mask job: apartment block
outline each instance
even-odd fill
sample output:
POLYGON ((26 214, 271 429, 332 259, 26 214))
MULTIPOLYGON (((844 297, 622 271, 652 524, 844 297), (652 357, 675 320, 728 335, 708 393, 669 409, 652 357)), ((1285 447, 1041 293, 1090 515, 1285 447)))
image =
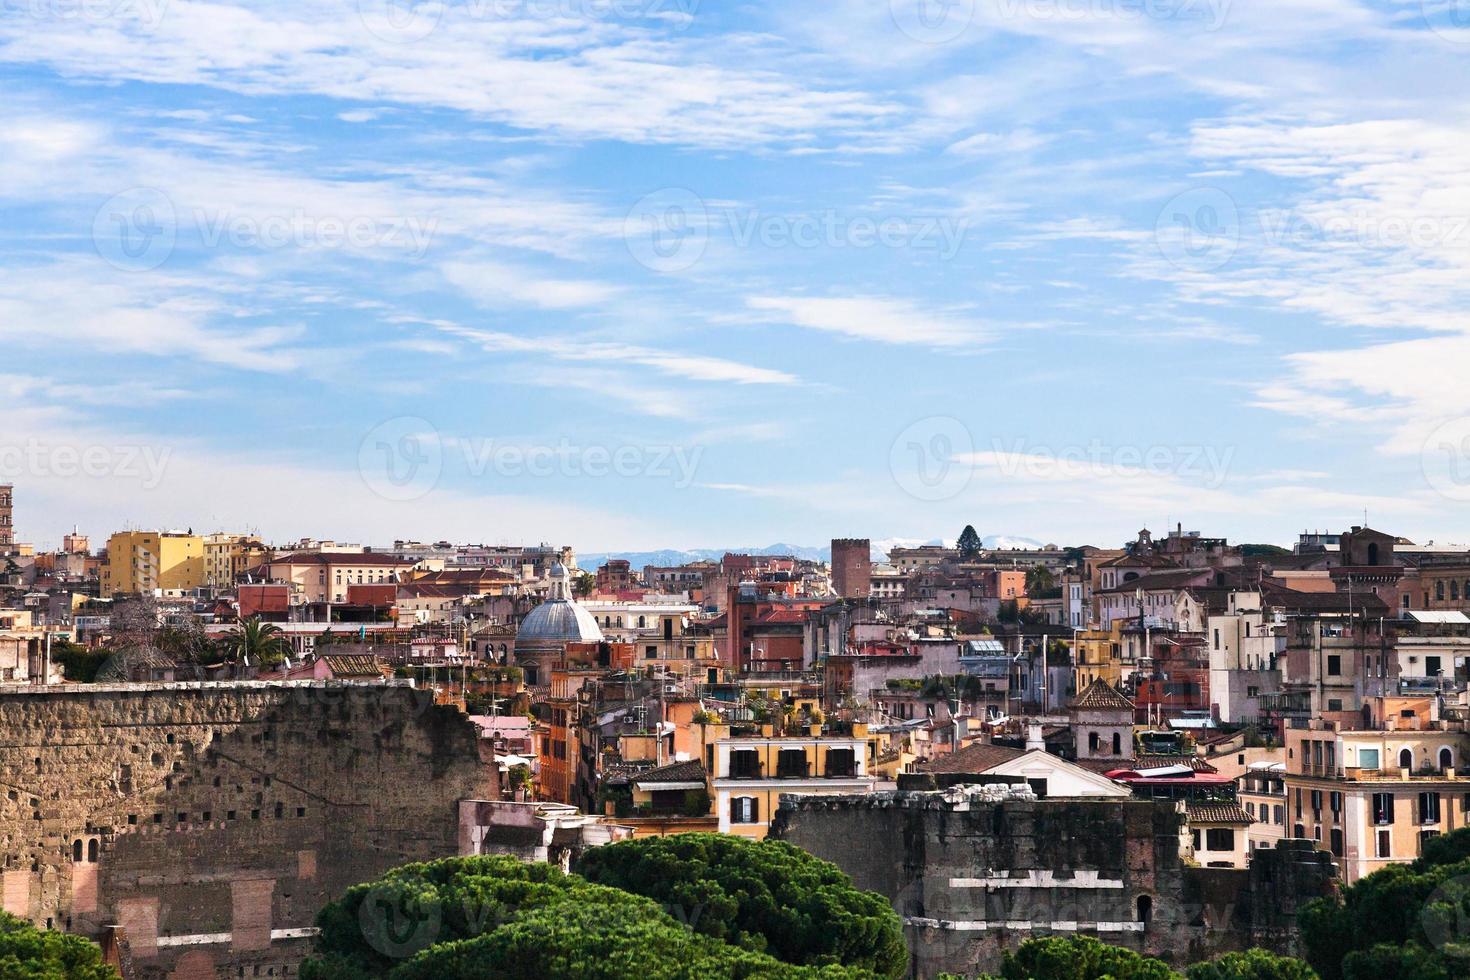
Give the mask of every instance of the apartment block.
POLYGON ((1288 837, 1311 839, 1334 856, 1348 884, 1390 865, 1409 863, 1419 856, 1425 839, 1470 825, 1470 780, 1464 773, 1470 740, 1462 722, 1441 719, 1438 698, 1374 698, 1365 706, 1372 719, 1363 729, 1343 730, 1329 722, 1314 720, 1306 727, 1287 729, 1285 787, 1288 837))
POLYGON ((204 538, 193 534, 161 531, 129 531, 115 533, 109 538, 106 562, 101 569, 101 593, 103 597, 154 592, 182 592, 200 588, 208 585, 205 570, 204 538))
POLYGON ((823 795, 872 791, 875 778, 869 775, 867 725, 855 724, 851 735, 814 733, 806 736, 773 735, 737 736, 716 740, 706 748, 705 766, 710 775, 720 832, 761 839, 765 837, 783 794, 823 795))

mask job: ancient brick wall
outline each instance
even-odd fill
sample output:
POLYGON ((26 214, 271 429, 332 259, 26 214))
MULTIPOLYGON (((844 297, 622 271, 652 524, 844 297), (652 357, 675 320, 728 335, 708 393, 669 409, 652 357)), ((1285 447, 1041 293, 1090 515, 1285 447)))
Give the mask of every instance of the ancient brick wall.
POLYGON ((887 896, 905 921, 913 977, 927 978, 946 972, 967 975, 998 970, 1004 953, 1039 935, 1089 935, 1182 965, 1254 944, 1290 951, 1293 939, 1290 916, 1303 896, 1320 893, 1333 871, 1329 860, 1272 861, 1254 873, 1192 868, 1180 857, 1180 814, 1172 804, 1140 800, 1084 800, 986 799, 999 793, 1026 791, 978 787, 968 791, 878 793, 864 796, 784 798, 771 833, 839 866, 861 887, 887 896))
POLYGON ((456 708, 433 705, 431 694, 402 686, 310 682, 83 686, 0 690, 0 841, 3 908, 37 923, 100 938, 111 923, 124 926, 137 976, 144 979, 295 975, 318 909, 351 884, 373 878, 396 864, 457 854, 458 801, 496 797, 494 765, 482 763, 476 730, 456 708))

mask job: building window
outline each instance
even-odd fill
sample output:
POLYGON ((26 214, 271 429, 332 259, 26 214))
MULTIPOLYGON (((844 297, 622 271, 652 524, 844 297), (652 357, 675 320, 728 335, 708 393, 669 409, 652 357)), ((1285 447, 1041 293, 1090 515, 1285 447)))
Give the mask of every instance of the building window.
POLYGON ((730 753, 729 759, 731 778, 742 779, 759 778, 761 766, 758 753, 754 750, 735 750, 730 753))
POLYGON ((1336 857, 1340 858, 1344 856, 1344 834, 1342 829, 1333 827, 1330 832, 1330 849, 1332 854, 1336 857))
POLYGON ((1442 747, 1439 753, 1439 766, 1442 771, 1446 771, 1454 767, 1453 752, 1449 747, 1442 747))
POLYGON ((751 797, 734 797, 731 801, 730 821, 735 824, 751 824, 759 822, 759 802, 757 798, 751 797))
POLYGON ((1439 824, 1441 814, 1440 799, 1440 794, 1431 792, 1420 792, 1418 796, 1418 806, 1419 824, 1439 824))
POLYGON ((1392 793, 1373 793, 1372 798, 1372 805, 1373 823, 1381 825, 1392 824, 1394 820, 1394 797, 1392 793))
POLYGON ((1327 657, 1327 672, 1328 676, 1341 676, 1341 656, 1334 654, 1327 657))
POLYGON ((778 752, 777 763, 777 778, 805 778, 810 774, 805 749, 783 749, 778 752))
POLYGON ((854 750, 849 748, 829 749, 826 755, 826 776, 833 777, 855 778, 857 774, 854 750))
POLYGON ((1358 754, 1359 768, 1366 770, 1377 770, 1379 767, 1379 749, 1359 749, 1358 754))
POLYGON ((1391 856, 1391 832, 1387 830, 1379 830, 1376 835, 1376 848, 1375 855, 1379 858, 1387 858, 1391 856))
POLYGON ((1205 835, 1206 848, 1211 851, 1232 851, 1235 847, 1235 830, 1228 828, 1211 828, 1206 830, 1205 835))
POLYGON ((1406 747, 1399 752, 1398 763, 1400 769, 1412 769, 1413 761, 1412 751, 1406 747))

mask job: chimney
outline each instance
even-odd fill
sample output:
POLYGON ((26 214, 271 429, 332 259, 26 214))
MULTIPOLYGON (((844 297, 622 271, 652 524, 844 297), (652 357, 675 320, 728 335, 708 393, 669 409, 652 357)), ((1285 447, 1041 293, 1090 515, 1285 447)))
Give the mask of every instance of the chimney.
POLYGON ((1045 751, 1045 745, 1042 726, 1038 723, 1033 723, 1028 725, 1026 750, 1031 751, 1036 750, 1045 751))

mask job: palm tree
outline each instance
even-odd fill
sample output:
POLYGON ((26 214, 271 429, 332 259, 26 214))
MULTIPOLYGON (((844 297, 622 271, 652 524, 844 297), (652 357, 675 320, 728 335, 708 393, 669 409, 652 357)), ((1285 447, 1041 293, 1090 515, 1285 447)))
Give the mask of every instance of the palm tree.
POLYGON ((1029 597, 1039 597, 1052 590, 1055 584, 1054 577, 1050 569, 1044 566, 1038 565, 1029 569, 1026 575, 1026 590, 1029 597))
POLYGON ((290 650, 289 643, 278 625, 263 622, 256 616, 241 622, 240 628, 229 635, 230 646, 232 651, 240 661, 263 667, 272 667, 282 662, 290 650))
POLYGON ((575 597, 580 598, 585 598, 591 595, 596 587, 596 581, 595 576, 587 572, 580 572, 573 584, 573 592, 575 597))

